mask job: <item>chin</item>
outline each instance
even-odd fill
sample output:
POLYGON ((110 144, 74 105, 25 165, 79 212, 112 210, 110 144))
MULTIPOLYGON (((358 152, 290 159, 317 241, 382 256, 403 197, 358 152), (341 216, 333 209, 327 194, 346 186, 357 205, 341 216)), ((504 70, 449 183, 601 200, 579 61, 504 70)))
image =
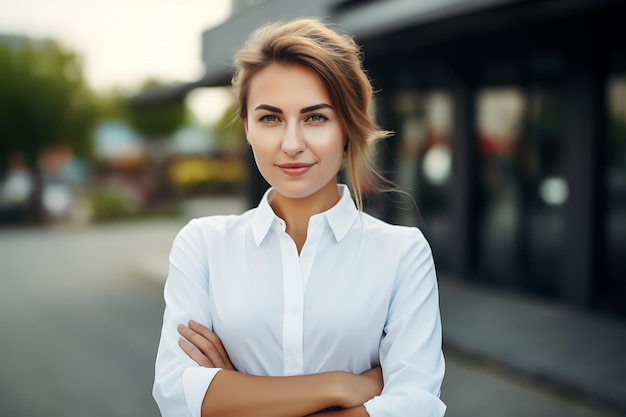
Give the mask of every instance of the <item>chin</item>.
POLYGON ((284 197, 294 199, 300 199, 309 197, 313 195, 319 191, 321 187, 316 188, 312 189, 308 187, 296 187, 282 186, 278 185, 273 187, 275 191, 284 197))
POLYGON ((315 178, 286 178, 281 175, 275 176, 271 175, 263 176, 277 193, 286 198, 295 199, 301 199, 311 197, 327 188, 332 181, 336 188, 337 184, 333 179, 333 177, 322 177, 318 176, 315 178))

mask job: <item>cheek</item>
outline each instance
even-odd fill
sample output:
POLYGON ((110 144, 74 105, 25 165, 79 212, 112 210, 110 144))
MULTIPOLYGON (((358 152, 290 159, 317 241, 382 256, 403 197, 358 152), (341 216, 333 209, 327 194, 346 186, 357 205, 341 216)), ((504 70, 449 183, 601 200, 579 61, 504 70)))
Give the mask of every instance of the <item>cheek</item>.
POLYGON ((251 133, 249 142, 253 155, 256 167, 264 178, 268 181, 267 175, 270 175, 277 153, 274 144, 257 135, 252 135, 251 133))
POLYGON ((275 140, 272 140, 272 137, 268 133, 261 130, 256 130, 252 129, 248 131, 247 136, 248 143, 251 147, 255 158, 262 158, 266 157, 271 152, 275 151, 275 140))
POLYGON ((270 182, 270 178, 267 176, 271 174, 270 167, 271 163, 271 159, 267 152, 265 152, 257 146, 251 146, 254 159, 255 165, 258 171, 261 175, 266 181, 270 182))
POLYGON ((344 156, 344 146, 345 141, 342 132, 333 131, 330 135, 327 136, 327 140, 324 144, 324 152, 328 159, 332 160, 334 164, 341 164, 343 160, 344 156))
POLYGON ((251 143, 251 146, 253 153, 254 158, 257 165, 260 169, 264 164, 267 164, 269 156, 267 149, 255 143, 251 143))

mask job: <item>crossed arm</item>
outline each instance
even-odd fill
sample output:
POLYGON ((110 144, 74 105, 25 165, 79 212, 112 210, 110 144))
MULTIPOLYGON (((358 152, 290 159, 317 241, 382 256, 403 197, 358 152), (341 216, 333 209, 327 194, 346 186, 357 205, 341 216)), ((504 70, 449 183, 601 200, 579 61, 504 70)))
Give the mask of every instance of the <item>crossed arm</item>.
POLYGON ((224 417, 234 416, 299 417, 311 415, 317 411, 331 407, 341 407, 341 410, 324 413, 329 417, 369 417, 363 404, 368 400, 381 393, 383 386, 382 371, 378 367, 359 375, 346 372, 329 372, 309 375, 280 377, 268 377, 248 375, 239 372, 234 368, 222 343, 217 335, 201 324, 190 321, 188 326, 178 325, 178 331, 184 337, 179 339, 179 345, 188 356, 201 366, 222 369, 214 378, 209 387, 202 403, 201 417, 217 416, 224 417))

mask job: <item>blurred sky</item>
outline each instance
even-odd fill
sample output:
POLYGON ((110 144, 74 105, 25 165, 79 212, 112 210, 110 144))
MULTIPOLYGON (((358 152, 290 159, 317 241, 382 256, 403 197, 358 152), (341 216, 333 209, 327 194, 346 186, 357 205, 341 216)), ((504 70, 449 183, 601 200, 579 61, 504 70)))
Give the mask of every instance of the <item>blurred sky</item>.
MULTIPOLYGON (((97 91, 116 86, 131 90, 148 77, 155 77, 167 81, 194 81, 204 73, 201 58, 201 32, 226 20, 231 12, 230 0, 0 0, 0 33, 23 35, 39 38, 53 38, 81 55, 88 83, 97 91)), ((216 111, 211 107, 223 106, 224 91, 195 93, 191 98, 195 113, 216 111)), ((208 120, 213 118, 206 114, 208 120)))

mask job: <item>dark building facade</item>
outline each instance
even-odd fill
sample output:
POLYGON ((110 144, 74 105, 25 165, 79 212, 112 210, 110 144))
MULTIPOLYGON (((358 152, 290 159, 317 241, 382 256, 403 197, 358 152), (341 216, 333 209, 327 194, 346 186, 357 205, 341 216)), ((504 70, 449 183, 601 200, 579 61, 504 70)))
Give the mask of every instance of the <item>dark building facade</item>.
MULTIPOLYGON (((205 78, 173 90, 137 97, 137 101, 182 97, 191 87, 228 85, 233 54, 251 30, 269 20, 282 20, 300 16, 321 16, 353 34, 364 51, 365 65, 376 89, 379 123, 396 134, 379 145, 379 163, 385 173, 413 197, 392 196, 372 199, 370 208, 392 222, 422 226, 432 246, 441 276, 455 275, 479 284, 503 288, 624 317, 626 313, 626 37, 621 26, 626 19, 626 2, 606 0, 434 0, 430 1, 390 0, 307 1, 265 0, 238 9, 227 22, 202 34, 205 78)), ((252 192, 252 202, 261 195, 252 192)), ((264 187, 251 187, 261 193, 264 187)))
MULTIPOLYGON (((622 315, 626 314, 626 204, 626 138, 625 133, 626 39, 621 28, 626 15, 624 2, 524 1, 496 5, 363 39, 366 64, 377 87, 381 89, 379 106, 382 125, 398 132, 388 144, 383 164, 415 199, 441 271, 455 273, 481 283, 517 290, 556 300, 622 315)), ((391 207, 386 217, 402 223, 411 222, 406 210, 391 207)))

